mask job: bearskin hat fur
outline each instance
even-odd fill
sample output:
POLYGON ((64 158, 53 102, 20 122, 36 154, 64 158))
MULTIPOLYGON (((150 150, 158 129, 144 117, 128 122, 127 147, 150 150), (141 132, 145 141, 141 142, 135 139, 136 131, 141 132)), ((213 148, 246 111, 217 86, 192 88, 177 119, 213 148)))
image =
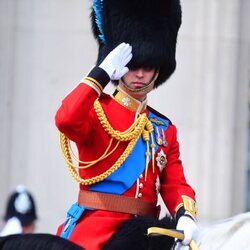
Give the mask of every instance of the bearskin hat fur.
POLYGON ((94 0, 92 8, 92 27, 93 33, 99 44, 99 49, 97 65, 106 57, 108 53, 118 45, 123 42, 129 43, 132 47, 133 58, 127 66, 131 69, 142 67, 147 68, 155 68, 159 69, 159 75, 155 83, 155 88, 166 81, 174 71, 176 67, 176 62, 175 57, 177 36, 179 28, 181 24, 181 11, 180 0, 135 0, 131 1, 125 0, 94 0))
POLYGON ((29 191, 27 191, 25 187, 20 185, 16 189, 16 191, 11 194, 7 202, 6 212, 4 218, 5 222, 6 221, 11 218, 14 217, 18 218, 22 225, 22 226, 26 226, 34 222, 37 218, 35 202, 32 195, 29 191))
POLYGON ((154 218, 146 217, 135 217, 131 219, 124 222, 120 227, 116 233, 108 242, 104 247, 103 250, 163 250, 169 250, 173 248, 174 242, 174 238, 166 236, 146 236, 148 227, 158 227, 170 229, 175 229, 176 225, 176 221, 167 216, 160 220, 154 218))

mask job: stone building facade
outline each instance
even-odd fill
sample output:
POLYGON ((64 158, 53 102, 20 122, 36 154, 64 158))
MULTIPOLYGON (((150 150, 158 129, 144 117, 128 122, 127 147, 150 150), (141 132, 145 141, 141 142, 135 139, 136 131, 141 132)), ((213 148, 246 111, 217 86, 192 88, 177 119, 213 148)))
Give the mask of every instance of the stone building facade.
MULTIPOLYGON (((90 1, 68 0, 0 0, 0 129, 1 133, 0 156, 0 204, 4 204, 8 193, 14 189, 17 184, 25 184, 34 194, 37 202, 39 215, 38 232, 54 232, 58 224, 64 219, 68 207, 76 200, 78 186, 69 175, 59 149, 58 132, 54 124, 54 115, 64 95, 73 88, 95 63, 97 47, 91 33, 89 18, 90 1)), ((178 127, 182 158, 187 178, 196 190, 199 209, 199 220, 208 222, 246 211, 248 198, 250 194, 247 190, 247 176, 249 165, 249 120, 250 48, 250 0, 190 0, 182 2, 183 22, 178 39, 177 54, 177 70, 167 83, 150 95, 151 106, 166 114, 178 127)), ((4 206, 0 206, 0 214, 3 214, 4 206)), ((106 91, 113 91, 110 85, 106 91)))

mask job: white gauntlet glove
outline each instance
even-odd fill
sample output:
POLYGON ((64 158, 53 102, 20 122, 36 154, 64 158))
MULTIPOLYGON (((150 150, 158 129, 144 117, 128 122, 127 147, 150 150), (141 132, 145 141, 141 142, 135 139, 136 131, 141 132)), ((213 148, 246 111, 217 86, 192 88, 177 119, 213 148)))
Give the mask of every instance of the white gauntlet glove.
POLYGON ((182 247, 184 246, 188 246, 191 240, 195 238, 196 232, 197 234, 198 228, 196 222, 188 216, 184 215, 179 218, 176 228, 178 230, 183 231, 185 237, 183 241, 181 242, 177 242, 176 246, 175 247, 176 250, 179 249, 189 249, 188 247, 186 248, 182 247))
POLYGON ((109 53, 103 61, 99 66, 101 68, 108 74, 111 80, 118 80, 125 74, 130 70, 126 67, 126 66, 131 59, 132 57, 132 48, 129 44, 125 43, 122 43, 119 45, 109 53))

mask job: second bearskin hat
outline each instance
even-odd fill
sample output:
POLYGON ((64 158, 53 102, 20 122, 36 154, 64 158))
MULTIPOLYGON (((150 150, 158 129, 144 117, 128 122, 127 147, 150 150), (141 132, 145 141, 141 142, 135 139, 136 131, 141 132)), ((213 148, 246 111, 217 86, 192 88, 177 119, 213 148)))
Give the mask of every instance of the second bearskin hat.
POLYGON ((24 186, 20 185, 16 187, 16 191, 11 194, 8 200, 7 205, 6 211, 4 219, 6 221, 13 217, 16 217, 20 222, 23 227, 32 223, 37 219, 35 202, 32 195, 31 194, 24 186))
POLYGON ((99 44, 99 49, 97 65, 106 57, 108 53, 118 45, 123 42, 129 43, 132 47, 133 58, 127 66, 131 69, 142 67, 147 68, 156 68, 160 71, 155 83, 155 88, 166 81, 174 71, 176 67, 176 62, 175 57, 177 36, 181 23, 181 11, 180 0, 93 0, 92 11, 91 15, 93 33, 99 44))

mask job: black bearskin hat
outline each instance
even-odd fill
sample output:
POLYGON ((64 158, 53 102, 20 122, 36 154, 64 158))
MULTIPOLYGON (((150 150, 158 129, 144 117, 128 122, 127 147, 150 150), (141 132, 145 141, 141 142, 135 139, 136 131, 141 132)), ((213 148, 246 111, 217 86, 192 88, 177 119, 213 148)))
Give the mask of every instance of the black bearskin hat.
POLYGON ((27 191, 25 187, 20 185, 21 186, 17 186, 16 191, 11 194, 8 200, 7 205, 6 212, 4 217, 5 221, 13 217, 16 217, 20 222, 22 226, 26 226, 29 225, 34 222, 37 218, 35 203, 33 198, 30 192, 27 191))
POLYGON ((176 63, 175 56, 177 36, 181 23, 181 9, 180 0, 135 0, 131 1, 125 0, 93 0, 92 13, 91 12, 93 34, 98 41, 99 49, 97 65, 101 63, 108 53, 118 45, 123 42, 129 43, 132 47, 132 51, 133 57, 131 61, 128 65, 129 69, 134 69, 142 67, 147 68, 155 68, 159 69, 159 75, 155 82, 155 87, 157 87, 169 78, 176 68, 176 63))

